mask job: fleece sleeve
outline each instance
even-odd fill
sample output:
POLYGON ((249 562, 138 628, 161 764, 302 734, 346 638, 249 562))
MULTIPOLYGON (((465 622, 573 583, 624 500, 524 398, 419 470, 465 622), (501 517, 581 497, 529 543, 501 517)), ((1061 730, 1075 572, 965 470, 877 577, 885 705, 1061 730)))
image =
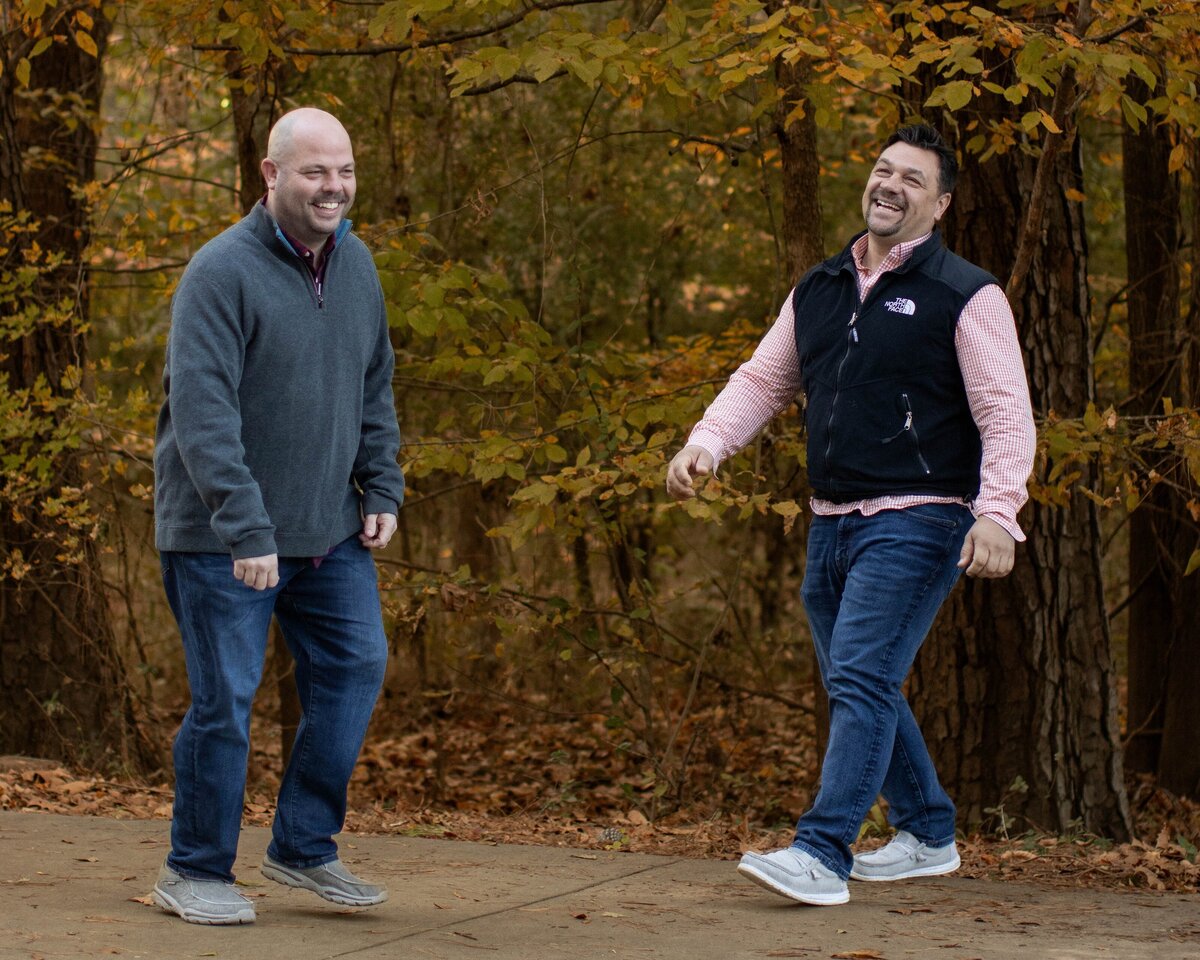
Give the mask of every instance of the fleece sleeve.
POLYGON ((276 554, 275 530, 265 508, 261 489, 245 463, 239 390, 245 356, 246 341, 235 291, 196 275, 184 275, 172 304, 172 322, 167 353, 170 415, 184 468, 211 514, 211 528, 235 559, 276 554))
POLYGON ((404 499, 405 481, 397 459, 401 442, 395 408, 392 381, 394 366, 394 353, 388 333, 386 310, 381 287, 378 291, 377 337, 371 360, 364 375, 363 410, 359 444, 353 470, 354 480, 362 492, 362 509, 364 514, 389 513, 396 514, 404 499))

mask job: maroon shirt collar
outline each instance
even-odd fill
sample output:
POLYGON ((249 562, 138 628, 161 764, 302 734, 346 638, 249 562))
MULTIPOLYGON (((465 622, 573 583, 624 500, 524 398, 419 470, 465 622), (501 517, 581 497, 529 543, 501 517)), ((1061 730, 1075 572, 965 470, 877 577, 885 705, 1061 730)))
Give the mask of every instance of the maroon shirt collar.
MULTIPOLYGON (((323 248, 322 253, 319 257, 309 248, 294 238, 276 222, 281 234, 305 264, 314 278, 323 279, 326 264, 335 245, 335 237, 331 234, 323 248)), ((265 193, 260 202, 266 207, 267 196, 265 193)))

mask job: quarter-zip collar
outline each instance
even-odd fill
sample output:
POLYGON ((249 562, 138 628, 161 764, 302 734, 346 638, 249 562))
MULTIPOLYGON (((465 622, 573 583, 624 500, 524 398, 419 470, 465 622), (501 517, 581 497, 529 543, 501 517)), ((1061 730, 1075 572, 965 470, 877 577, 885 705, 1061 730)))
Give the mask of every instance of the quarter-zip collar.
POLYGON ((319 263, 314 252, 285 232, 266 207, 265 197, 258 204, 277 238, 287 250, 297 258, 303 266, 313 286, 313 290, 318 308, 323 310, 325 299, 325 278, 327 267, 336 248, 352 228, 352 221, 344 218, 339 224, 334 234, 329 237, 321 253, 319 263))

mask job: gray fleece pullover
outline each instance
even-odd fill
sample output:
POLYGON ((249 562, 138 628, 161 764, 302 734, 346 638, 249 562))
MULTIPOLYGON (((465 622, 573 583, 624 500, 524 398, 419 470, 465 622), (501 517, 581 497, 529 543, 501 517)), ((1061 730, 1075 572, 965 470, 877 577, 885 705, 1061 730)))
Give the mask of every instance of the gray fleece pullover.
POLYGON ((259 203, 244 219, 205 244, 191 260, 174 295, 163 382, 166 396, 157 421, 155 459, 156 545, 160 551, 228 552, 233 559, 270 555, 319 557, 361 528, 362 514, 399 512, 405 483, 397 459, 400 441, 391 384, 394 361, 381 286, 369 251, 344 222, 329 253, 320 298, 306 265, 284 239, 268 211, 259 203))

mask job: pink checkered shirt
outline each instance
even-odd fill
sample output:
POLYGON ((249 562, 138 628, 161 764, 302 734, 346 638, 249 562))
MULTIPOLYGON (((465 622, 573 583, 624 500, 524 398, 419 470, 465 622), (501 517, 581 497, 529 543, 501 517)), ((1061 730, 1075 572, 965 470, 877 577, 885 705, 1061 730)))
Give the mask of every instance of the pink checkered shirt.
MULTIPOLYGON (((1036 439, 1028 388, 1011 309, 1000 287, 991 283, 978 291, 963 308, 956 330, 955 344, 970 409, 982 439, 981 490, 970 508, 976 517, 986 516, 1000 524, 1018 541, 1026 539, 1016 518, 1027 497, 1026 483, 1032 468, 1036 439)), ((738 368, 692 431, 687 443, 702 446, 718 464, 746 446, 769 420, 792 404, 802 385, 796 348, 792 299, 789 295, 776 320, 750 358, 738 368)), ((838 515, 858 511, 865 515, 927 503, 959 503, 954 497, 907 495, 878 497, 840 505, 813 497, 811 506, 815 515, 838 515)), ((902 264, 928 236, 895 246, 872 273, 863 266, 868 238, 864 235, 853 247, 860 297, 864 299, 879 277, 902 264)))

